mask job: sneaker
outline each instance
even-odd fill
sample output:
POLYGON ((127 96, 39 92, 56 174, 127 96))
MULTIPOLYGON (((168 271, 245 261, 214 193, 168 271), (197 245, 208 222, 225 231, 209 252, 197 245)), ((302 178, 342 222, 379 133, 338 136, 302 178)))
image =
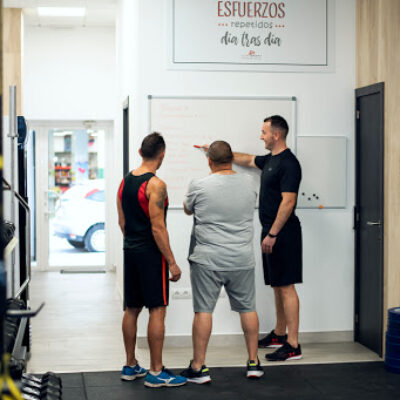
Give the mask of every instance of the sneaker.
POLYGON ((122 369, 121 376, 121 380, 128 381, 132 381, 139 377, 143 377, 145 376, 147 372, 145 368, 142 368, 139 364, 135 364, 137 365, 133 367, 129 366, 124 366, 122 369))
POLYGON ((294 360, 298 360, 302 358, 301 348, 300 343, 297 348, 292 347, 287 341, 284 345, 274 352, 265 356, 268 361, 279 361, 294 360))
POLYGON ((261 367, 260 362, 261 361, 257 360, 257 364, 254 360, 250 360, 247 364, 247 378, 253 379, 262 377, 264 374, 263 368, 261 367))
POLYGON ((169 370, 163 367, 161 372, 158 376, 152 375, 149 371, 146 375, 144 383, 145 387, 173 387, 185 385, 187 382, 186 378, 179 375, 175 375, 169 370))
POLYGON ((283 346, 287 339, 287 335, 277 336, 274 331, 273 329, 268 335, 258 341, 258 347, 261 348, 279 348, 283 346))
POLYGON ((207 368, 204 364, 199 371, 194 370, 191 365, 190 361, 189 367, 184 370, 180 373, 180 375, 186 378, 188 382, 199 384, 203 384, 211 382, 211 376, 210 378, 209 368, 207 368))

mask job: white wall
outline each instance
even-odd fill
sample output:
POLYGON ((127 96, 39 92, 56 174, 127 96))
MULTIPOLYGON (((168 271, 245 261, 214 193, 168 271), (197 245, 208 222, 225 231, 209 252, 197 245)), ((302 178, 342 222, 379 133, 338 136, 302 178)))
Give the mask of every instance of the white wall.
POLYGON ((115 101, 115 29, 107 27, 101 28, 51 28, 27 26, 24 29, 23 71, 23 108, 25 117, 29 120, 35 119, 52 120, 109 120, 114 119, 115 101))
MULTIPOLYGON (((354 127, 355 47, 355 0, 336 0, 335 5, 335 64, 332 73, 270 73, 178 71, 166 70, 167 38, 167 14, 166 3, 158 0, 120 0, 117 28, 117 43, 118 54, 117 69, 120 76, 117 108, 121 111, 121 102, 126 95, 130 95, 131 168, 139 164, 137 150, 143 137, 147 134, 147 95, 295 96, 298 100, 297 131, 299 135, 338 135, 347 136, 349 140, 348 159, 348 195, 347 208, 342 210, 298 210, 303 229, 304 253, 304 285, 298 285, 301 304, 301 316, 300 331, 305 332, 330 331, 345 331, 353 329, 354 264, 353 257, 352 206, 354 202, 354 127)), ((168 224, 172 247, 178 263, 184 272, 180 282, 169 287, 189 287, 189 268, 186 260, 191 220, 178 210, 171 210, 168 215, 168 224)), ((271 330, 275 321, 272 290, 262 284, 261 260, 258 247, 259 224, 256 216, 255 221, 256 230, 257 284, 257 308, 259 312, 262 331, 271 330)), ((190 335, 192 314, 191 300, 171 300, 167 320, 166 335, 190 335)), ((227 299, 221 299, 214 314, 214 333, 240 333, 239 318, 230 311, 227 299)), ((116 249, 118 280, 120 287, 122 283, 122 252, 116 249)), ((139 325, 139 335, 145 335, 145 317, 139 325)), ((118 163, 116 167, 116 180, 121 179, 121 167, 118 163)), ((119 142, 114 150, 120 154, 121 148, 119 142)), ((120 234, 115 246, 121 246, 120 234)), ((117 133, 121 122, 117 118, 117 133)), ((264 151, 260 145, 260 155, 264 151)), ((116 225, 115 211, 113 217, 116 225)))

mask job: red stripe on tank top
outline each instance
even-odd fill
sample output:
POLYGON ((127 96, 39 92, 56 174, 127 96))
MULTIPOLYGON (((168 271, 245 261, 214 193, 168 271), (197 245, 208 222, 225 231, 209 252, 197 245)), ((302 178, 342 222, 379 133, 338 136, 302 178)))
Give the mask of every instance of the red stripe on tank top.
POLYGON ((124 186, 124 180, 123 178, 119 187, 118 194, 118 196, 121 202, 122 202, 122 194, 124 186))
POLYGON ((148 218, 150 218, 149 211, 149 202, 146 196, 146 189, 148 181, 144 181, 146 182, 143 182, 139 189, 138 194, 138 200, 141 207, 144 212, 148 218))

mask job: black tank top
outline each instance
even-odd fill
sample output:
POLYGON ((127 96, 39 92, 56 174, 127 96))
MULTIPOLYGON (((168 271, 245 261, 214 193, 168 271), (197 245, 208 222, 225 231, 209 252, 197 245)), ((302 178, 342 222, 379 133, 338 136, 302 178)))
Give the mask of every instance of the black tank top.
MULTIPOLYGON (((125 227, 124 250, 144 251, 158 249, 152 232, 149 213, 149 201, 146 196, 146 188, 149 181, 155 175, 149 172, 142 175, 136 176, 131 173, 127 174, 121 183, 118 194, 121 202, 125 218, 125 227)), ((165 200, 165 218, 167 213, 168 203, 168 199, 165 200)))

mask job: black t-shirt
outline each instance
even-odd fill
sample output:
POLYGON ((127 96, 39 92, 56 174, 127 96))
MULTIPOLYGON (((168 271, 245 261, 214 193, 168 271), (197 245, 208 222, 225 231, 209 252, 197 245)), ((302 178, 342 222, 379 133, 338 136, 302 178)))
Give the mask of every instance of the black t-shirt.
MULTIPOLYGON (((261 179, 261 183, 259 199, 259 216, 262 227, 270 225, 274 222, 282 199, 282 192, 292 192, 298 194, 299 187, 301 179, 301 168, 297 159, 290 149, 287 149, 282 152, 273 156, 270 154, 263 156, 255 156, 255 165, 262 170, 261 179)), ((295 206, 287 222, 298 220, 294 212, 295 206)))

